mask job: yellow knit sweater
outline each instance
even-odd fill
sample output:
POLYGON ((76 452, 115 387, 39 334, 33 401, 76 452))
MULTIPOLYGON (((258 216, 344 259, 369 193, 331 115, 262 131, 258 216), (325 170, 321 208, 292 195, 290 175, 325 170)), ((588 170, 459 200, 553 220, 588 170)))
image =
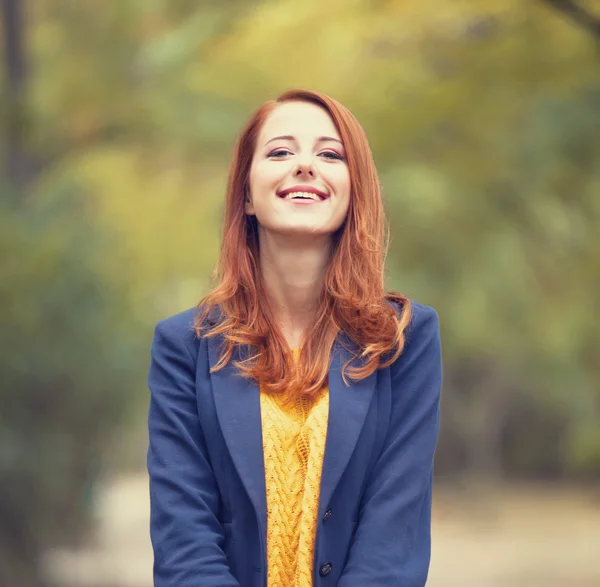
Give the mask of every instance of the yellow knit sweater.
POLYGON ((286 406, 284 397, 269 395, 261 391, 261 409, 268 517, 267 530, 267 587, 312 587, 313 563, 322 466, 325 446, 329 405, 329 390, 325 388, 313 399, 300 399, 286 406))

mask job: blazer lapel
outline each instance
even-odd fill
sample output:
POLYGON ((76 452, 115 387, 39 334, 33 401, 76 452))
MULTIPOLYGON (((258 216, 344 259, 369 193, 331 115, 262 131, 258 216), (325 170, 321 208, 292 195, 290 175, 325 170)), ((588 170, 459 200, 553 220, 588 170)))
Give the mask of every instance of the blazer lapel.
MULTIPOLYGON (((239 350, 235 349, 230 362, 221 370, 211 374, 211 378, 217 415, 227 447, 244 486, 257 513, 265 536, 267 519, 266 491, 261 422, 260 393, 258 385, 239 376, 232 363, 240 358, 239 350)), ((349 387, 342 381, 342 366, 352 357, 351 353, 336 342, 330 359, 329 380, 329 411, 327 437, 321 481, 319 512, 321 518, 348 463, 358 440, 376 386, 377 372, 358 382, 351 382, 349 387)), ((218 363, 220 353, 221 336, 208 339, 209 357, 211 368, 218 363)))
MULTIPOLYGON (((350 385, 346 386, 342 378, 342 369, 345 363, 352 358, 352 354, 338 343, 335 343, 331 359, 329 374, 329 412, 328 429, 321 481, 321 487, 319 507, 319 520, 323 517, 325 511, 328 507, 334 491, 348 463, 356 445, 361 431, 376 387, 377 371, 358 382, 349 381, 350 385)), ((355 361, 353 365, 360 365, 360 361, 355 361)))
MULTIPOLYGON (((261 421, 259 388, 257 384, 246 379, 237 374, 232 362, 240 359, 239 350, 235 349, 231 361, 222 369, 210 375, 212 383, 215 405, 220 426, 229 452, 243 484, 258 515, 263 531, 266 536, 266 521, 267 509, 261 421)), ((221 337, 208 338, 209 360, 211 368, 219 362, 221 337)))

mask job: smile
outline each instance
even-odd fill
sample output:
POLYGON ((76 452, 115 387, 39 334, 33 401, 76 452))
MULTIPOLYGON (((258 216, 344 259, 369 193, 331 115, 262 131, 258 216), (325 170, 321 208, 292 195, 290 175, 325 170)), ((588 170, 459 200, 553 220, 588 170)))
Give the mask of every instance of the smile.
POLYGON ((297 202, 304 202, 308 203, 313 202, 319 202, 324 200, 327 198, 319 194, 311 192, 298 191, 294 191, 280 196, 278 196, 282 199, 287 200, 293 200, 297 202))
POLYGON ((327 191, 318 188, 317 186, 309 184, 297 184, 276 192, 279 198, 297 203, 311 203, 323 201, 329 199, 330 195, 327 191))

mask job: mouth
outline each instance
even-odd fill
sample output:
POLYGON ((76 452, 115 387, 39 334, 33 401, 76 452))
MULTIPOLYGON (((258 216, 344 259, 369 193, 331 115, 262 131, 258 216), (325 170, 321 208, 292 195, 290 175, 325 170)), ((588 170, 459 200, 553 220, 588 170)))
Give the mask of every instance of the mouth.
POLYGON ((276 194, 281 199, 294 201, 299 203, 302 202, 308 203, 313 202, 320 202, 329 198, 328 194, 313 187, 295 186, 279 192, 276 194))

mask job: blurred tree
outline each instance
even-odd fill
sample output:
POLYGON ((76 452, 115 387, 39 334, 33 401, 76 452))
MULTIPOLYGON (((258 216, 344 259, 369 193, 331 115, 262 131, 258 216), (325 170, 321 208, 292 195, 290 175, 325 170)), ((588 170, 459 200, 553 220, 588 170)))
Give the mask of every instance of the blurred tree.
POLYGON ((126 285, 125 278, 106 283, 96 269, 98 257, 115 256, 114 242, 91 227, 80 198, 72 189, 66 189, 49 204, 12 205, 6 202, 6 188, 0 192, 0 311, 0 405, 0 550, 0 584, 33 587, 45 585, 39 565, 45 547, 74 543, 85 535, 92 511, 89 492, 115 457, 117 433, 130 418, 132 401, 142 389, 146 355, 139 345, 140 329, 146 338, 150 332, 139 328, 123 294, 126 285))
POLYGON ((23 3, 15 0, 4 0, 2 5, 6 51, 2 125, 5 175, 0 187, 0 369, 0 401, 3 407, 0 413, 0 584, 33 587, 46 585, 40 564, 45 548, 79 540, 84 534, 92 515, 90 492, 115 447, 115 435, 128 420, 135 395, 127 392, 131 389, 143 390, 144 355, 137 344, 139 333, 150 334, 138 324, 126 294, 126 270, 109 280, 98 270, 118 251, 105 233, 92 225, 79 189, 65 176, 44 187, 38 171, 51 172, 47 157, 43 167, 33 163, 42 151, 35 143, 26 61, 23 3))

